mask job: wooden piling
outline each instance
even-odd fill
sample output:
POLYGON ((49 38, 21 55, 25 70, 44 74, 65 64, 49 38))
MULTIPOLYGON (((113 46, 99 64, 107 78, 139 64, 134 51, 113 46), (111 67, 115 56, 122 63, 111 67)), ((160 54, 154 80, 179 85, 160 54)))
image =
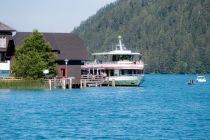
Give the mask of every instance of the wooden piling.
POLYGON ((115 81, 116 80, 112 79, 112 87, 115 87, 115 81))
POLYGON ((72 78, 70 78, 69 81, 69 88, 72 89, 72 78))
POLYGON ((51 91, 52 89, 52 81, 53 80, 49 79, 49 87, 51 91))
POLYGON ((62 79, 62 88, 65 89, 66 89, 66 79, 62 79))
POLYGON ((55 77, 53 81, 54 85, 53 83, 54 89, 56 89, 56 79, 55 77))
POLYGON ((80 88, 86 88, 87 87, 87 83, 85 79, 81 79, 80 82, 80 88))
POLYGON ((87 83, 85 79, 84 81, 84 87, 86 88, 87 87, 87 83))
POLYGON ((83 88, 83 81, 84 80, 80 79, 80 88, 83 88))

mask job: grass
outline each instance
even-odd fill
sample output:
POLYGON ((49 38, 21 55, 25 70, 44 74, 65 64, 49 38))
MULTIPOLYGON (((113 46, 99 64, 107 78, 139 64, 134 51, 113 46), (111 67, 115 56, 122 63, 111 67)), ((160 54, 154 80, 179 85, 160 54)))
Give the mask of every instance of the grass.
POLYGON ((49 89, 49 85, 47 81, 41 80, 43 81, 37 80, 0 80, 0 89, 20 89, 27 90, 42 89, 49 89))

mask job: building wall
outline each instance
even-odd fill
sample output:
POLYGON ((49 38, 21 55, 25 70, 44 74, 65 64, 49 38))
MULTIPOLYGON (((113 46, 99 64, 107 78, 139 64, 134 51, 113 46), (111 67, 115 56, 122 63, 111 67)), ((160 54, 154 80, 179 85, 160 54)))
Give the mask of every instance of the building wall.
POLYGON ((5 77, 9 76, 10 70, 10 65, 11 67, 10 62, 11 61, 6 60, 5 58, 8 45, 9 41, 12 37, 12 33, 10 32, 4 32, 0 31, 0 43, 2 43, 2 38, 5 38, 6 40, 5 46, 0 45, 0 77, 5 77))
POLYGON ((0 77, 8 77, 10 73, 10 61, 5 61, 7 62, 0 62, 0 77))
MULTIPOLYGON (((81 74, 81 65, 83 65, 83 63, 82 62, 78 60, 76 61, 71 61, 71 60, 68 62, 67 69, 67 77, 74 77, 76 78, 73 80, 73 84, 80 84, 81 74)), ((64 74, 66 74, 66 67, 64 60, 59 60, 61 61, 56 61, 56 62, 59 66, 59 76, 60 78, 65 77, 66 77, 66 75, 64 77, 63 75, 63 71, 61 70, 65 70, 64 74)))
MULTIPOLYGON (((1 32, 0 30, 0 38, 6 37, 6 47, 2 48, 1 46, 0 48, 0 52, 6 52, 6 51, 9 41, 12 37, 12 33, 10 32, 1 32)), ((0 41, 0 43, 1 43, 1 42, 0 41)))
POLYGON ((81 74, 81 65, 72 65, 68 66, 68 72, 67 76, 70 77, 75 77, 74 81, 73 79, 73 84, 80 84, 81 74))
POLYGON ((6 61, 4 62, 0 62, 0 70, 5 70, 9 71, 10 69, 10 61, 6 61))

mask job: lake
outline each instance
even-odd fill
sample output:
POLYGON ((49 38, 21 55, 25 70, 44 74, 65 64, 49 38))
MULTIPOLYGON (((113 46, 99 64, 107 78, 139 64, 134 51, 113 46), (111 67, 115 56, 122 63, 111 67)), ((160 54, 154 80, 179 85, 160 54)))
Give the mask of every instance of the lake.
POLYGON ((136 139, 149 140, 170 139, 193 140, 210 139, 210 75, 205 75, 207 79, 207 83, 203 84, 189 85, 185 83, 190 79, 195 79, 197 75, 145 75, 145 80, 141 87, 120 87, 114 88, 110 87, 77 89, 67 90, 39 90, 35 91, 13 90, 0 90, 0 139, 136 139))

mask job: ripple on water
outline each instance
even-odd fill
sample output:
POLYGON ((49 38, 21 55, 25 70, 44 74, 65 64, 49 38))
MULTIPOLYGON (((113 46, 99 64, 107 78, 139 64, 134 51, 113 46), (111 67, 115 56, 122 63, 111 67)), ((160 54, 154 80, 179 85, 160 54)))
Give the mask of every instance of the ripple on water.
MULTIPOLYGON (((146 75, 144 84, 139 88, 134 87, 128 88, 123 87, 113 88, 94 88, 67 90, 66 91, 60 90, 29 91, 7 90, 0 90, 0 139, 210 139, 210 90, 209 81, 205 84, 197 84, 194 86, 189 86, 185 83, 188 79, 192 79, 196 75, 146 75)), ((210 79, 210 75, 206 75, 207 79, 210 79)))

